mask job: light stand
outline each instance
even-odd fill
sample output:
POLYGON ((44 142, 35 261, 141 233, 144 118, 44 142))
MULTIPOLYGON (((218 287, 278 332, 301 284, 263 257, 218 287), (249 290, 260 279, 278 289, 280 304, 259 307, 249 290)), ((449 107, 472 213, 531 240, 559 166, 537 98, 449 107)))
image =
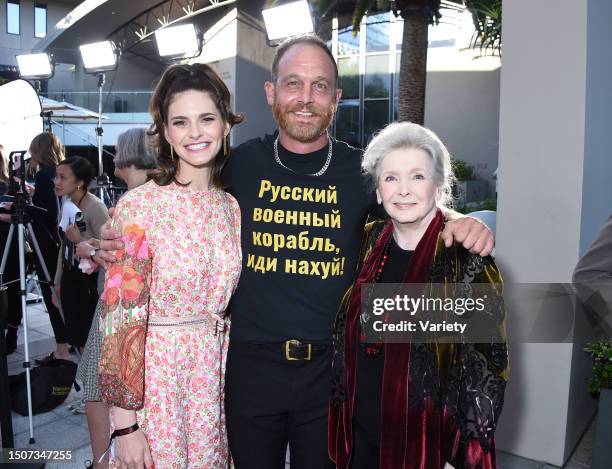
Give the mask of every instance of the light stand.
POLYGON ((118 64, 118 60, 120 56, 120 51, 112 41, 103 41, 102 42, 86 44, 79 46, 83 62, 84 72, 88 74, 93 74, 98 76, 98 125, 95 130, 96 134, 98 150, 98 175, 96 179, 96 188, 102 201, 112 201, 107 192, 110 186, 108 176, 104 173, 103 164, 103 128, 102 124, 103 96, 103 88, 105 81, 105 72, 116 70, 118 64))
POLYGON ((105 175, 103 169, 103 138, 102 115, 103 103, 102 105, 103 94, 102 90, 105 83, 105 73, 101 72, 98 76, 98 94, 99 98, 98 107, 98 125, 95 130, 96 130, 98 153, 98 176, 96 180, 97 187, 99 190, 100 199, 104 202, 104 194, 106 188, 107 190, 109 183, 108 176, 105 175))

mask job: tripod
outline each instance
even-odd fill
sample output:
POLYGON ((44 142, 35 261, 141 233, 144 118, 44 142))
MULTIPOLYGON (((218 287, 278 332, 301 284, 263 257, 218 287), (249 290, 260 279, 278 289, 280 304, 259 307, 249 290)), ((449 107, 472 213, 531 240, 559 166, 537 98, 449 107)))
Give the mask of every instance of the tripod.
MULTIPOLYGON (((5 288, 8 284, 19 281, 19 291, 23 316, 24 344, 25 353, 23 367, 26 371, 26 380, 30 437, 29 444, 35 444, 33 424, 30 371, 31 367, 29 351, 28 328, 28 317, 26 301, 27 294, 26 285, 25 246, 25 237, 26 229, 45 277, 45 281, 51 288, 51 292, 54 296, 57 304, 59 305, 58 299, 55 295, 53 284, 38 244, 31 222, 29 212, 33 211, 46 212, 44 209, 28 204, 25 190, 16 194, 13 204, 14 211, 11 218, 11 224, 8 235, 0 266, 0 288, 5 288), (3 278, 15 230, 17 229, 19 269, 19 279, 4 283, 3 278)), ((3 424, 3 439, 4 437, 4 426, 3 424)), ((59 307, 63 321, 63 315, 59 307)))

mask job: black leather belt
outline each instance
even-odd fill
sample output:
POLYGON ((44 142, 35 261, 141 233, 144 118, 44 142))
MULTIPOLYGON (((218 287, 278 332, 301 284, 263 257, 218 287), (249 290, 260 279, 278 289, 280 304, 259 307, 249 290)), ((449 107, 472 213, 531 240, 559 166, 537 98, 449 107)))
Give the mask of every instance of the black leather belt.
POLYGON ((292 361, 311 361, 317 356, 329 352, 333 345, 329 343, 313 343, 303 342, 297 339, 292 339, 281 342, 251 343, 244 342, 244 343, 234 341, 229 348, 242 348, 246 351, 251 349, 255 350, 266 350, 271 352, 278 357, 279 352, 283 360, 292 361))
POLYGON ((315 355, 325 353, 331 349, 331 344, 323 343, 306 343, 296 339, 291 339, 282 343, 284 358, 289 361, 297 361, 299 360, 310 361, 315 355))

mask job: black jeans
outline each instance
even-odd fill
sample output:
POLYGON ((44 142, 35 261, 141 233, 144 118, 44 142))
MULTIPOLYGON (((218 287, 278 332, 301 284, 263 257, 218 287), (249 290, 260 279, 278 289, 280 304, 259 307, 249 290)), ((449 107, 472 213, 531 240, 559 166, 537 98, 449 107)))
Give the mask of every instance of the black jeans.
POLYGON ((330 345, 315 346, 311 361, 287 361, 282 344, 249 344, 230 341, 226 371, 225 399, 226 415, 230 448, 236 469, 284 469, 287 444, 290 446, 291 469, 326 469, 336 467, 329 459, 327 450, 328 408, 332 377, 330 345))
POLYGON ((61 280, 61 303, 65 318, 66 333, 68 343, 76 347, 84 347, 86 343, 97 303, 99 297, 97 289, 97 271, 90 275, 84 273, 78 269, 71 267, 64 263, 61 280))

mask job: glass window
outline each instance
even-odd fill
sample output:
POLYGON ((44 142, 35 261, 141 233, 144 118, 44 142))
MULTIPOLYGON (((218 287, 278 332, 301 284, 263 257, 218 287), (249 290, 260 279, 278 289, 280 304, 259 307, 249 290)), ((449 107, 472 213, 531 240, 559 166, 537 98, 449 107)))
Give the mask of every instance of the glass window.
POLYGON ((366 57, 365 84, 364 83, 365 94, 365 98, 377 98, 388 97, 390 93, 389 55, 385 54, 386 55, 375 55, 366 57))
POLYGON ((397 18, 395 22, 393 22, 391 27, 392 33, 392 38, 395 45, 395 50, 401 50, 402 46, 403 38, 403 21, 401 18, 397 18))
POLYGON ((364 101, 364 145, 367 145, 375 133, 376 133, 388 123, 389 113, 389 100, 376 100, 374 101, 364 101))
POLYGON ((390 34, 390 26, 389 13, 384 13, 367 17, 366 22, 366 52, 383 52, 389 50, 390 34))
POLYGON ((35 27, 34 29, 35 33, 35 37, 42 38, 46 36, 47 30, 47 6, 42 4, 35 4, 35 10, 34 8, 35 18, 35 27))
POLYGON ((340 86, 342 90, 342 97, 348 99, 359 98, 360 93, 359 92, 360 77, 359 72, 359 60, 357 56, 351 56, 353 57, 339 58, 338 61, 338 65, 340 80, 340 86))
POLYGON ((400 64, 401 54, 397 54, 396 57, 395 69, 395 73, 393 78, 394 82, 394 85, 393 96, 397 98, 399 89, 400 73, 400 64))
POLYGON ((339 104, 336 116, 336 130, 335 134, 337 139, 344 141, 355 147, 360 148, 359 123, 359 100, 342 100, 339 104))
POLYGON ((352 26, 347 27, 338 31, 338 55, 343 56, 341 55, 359 54, 359 42, 360 44, 359 34, 353 36, 352 26))
POLYGON ((7 0, 7 33, 12 34, 20 34, 20 5, 19 0, 7 0))

